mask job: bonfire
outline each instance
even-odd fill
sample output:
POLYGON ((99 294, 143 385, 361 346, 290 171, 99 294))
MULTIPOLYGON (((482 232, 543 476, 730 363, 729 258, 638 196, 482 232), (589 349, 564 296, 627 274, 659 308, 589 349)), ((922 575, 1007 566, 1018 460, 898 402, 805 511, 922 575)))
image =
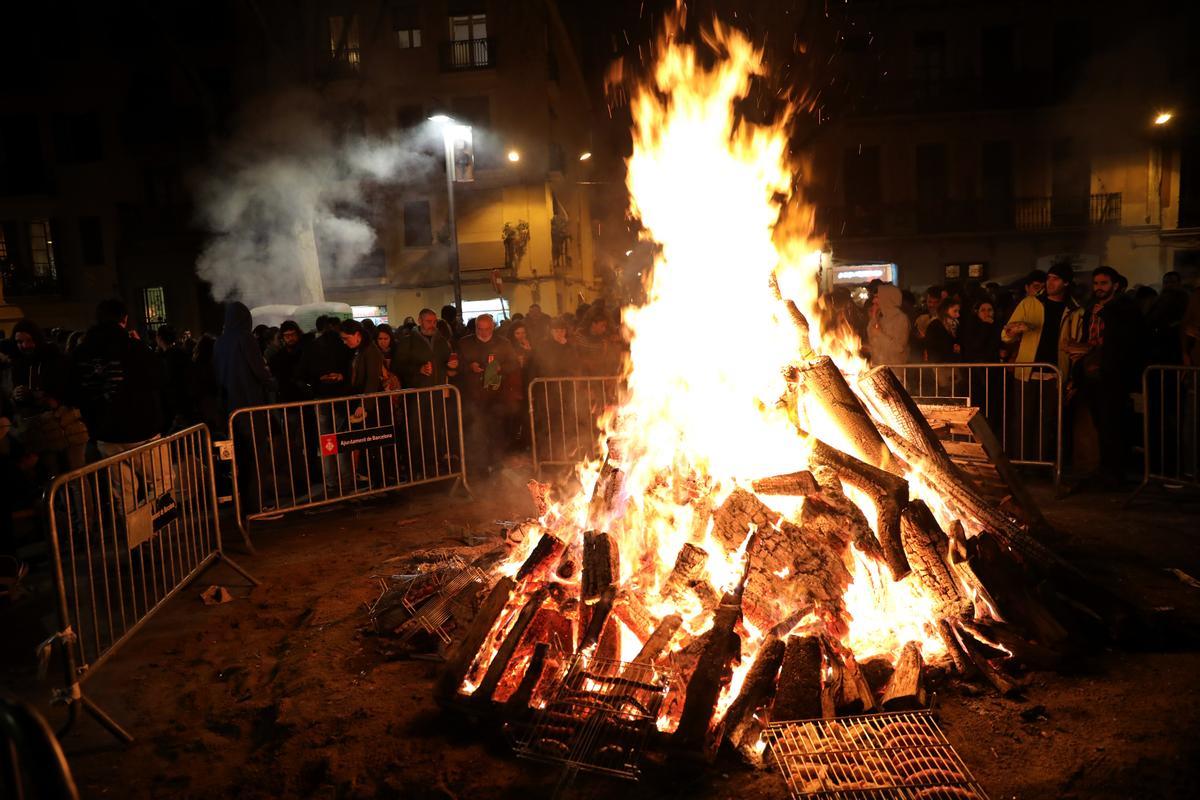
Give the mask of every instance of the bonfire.
POLYGON ((633 153, 627 164, 631 211, 658 250, 643 306, 623 310, 631 348, 622 400, 602 422, 603 459, 579 465, 575 492, 534 485, 540 515, 511 532, 512 551, 489 575, 477 614, 451 650, 436 689, 443 704, 503 716, 528 751, 566 760, 581 756, 581 739, 627 758, 642 719, 664 751, 709 759, 723 742, 752 761, 761 754, 768 720, 815 718, 924 705, 922 669, 934 663, 1009 691, 1019 686, 1008 665, 1053 656, 1070 636, 1062 614, 1034 584, 1087 585, 1032 537, 1025 520, 985 499, 955 465, 919 408, 887 368, 871 370, 859 355, 860 343, 841 331, 825 330, 818 288, 819 246, 788 150, 788 114, 766 126, 740 119, 733 110, 763 66, 762 54, 737 32, 714 23, 705 44, 717 57, 706 59, 667 30, 650 80, 632 93, 633 153), (699 317, 718 312, 731 326, 683 345, 699 317))

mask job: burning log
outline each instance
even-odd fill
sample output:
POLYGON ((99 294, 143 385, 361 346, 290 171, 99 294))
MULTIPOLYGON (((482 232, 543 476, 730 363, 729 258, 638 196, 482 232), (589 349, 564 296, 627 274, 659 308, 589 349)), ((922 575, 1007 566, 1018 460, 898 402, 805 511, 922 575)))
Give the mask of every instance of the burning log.
POLYGON ((891 423, 891 427, 923 453, 927 459, 935 461, 949 470, 956 471, 957 467, 953 463, 925 416, 890 367, 880 366, 868 372, 859 379, 858 385, 880 418, 887 420, 891 423))
POLYGON ((961 677, 969 679, 975 676, 979 672, 964 650, 955 626, 948 619, 940 619, 938 623, 938 634, 947 648, 947 652, 956 670, 961 677))
POLYGON ((1005 554, 998 539, 986 531, 969 541, 968 547, 970 554, 966 564, 986 592, 989 601, 1002 618, 1018 625, 1044 646, 1057 649, 1065 645, 1070 637, 1067 629, 1030 589, 1029 577, 1021 567, 1005 554))
POLYGON ((876 547, 874 536, 855 536, 855 543, 867 554, 881 559, 887 564, 894 580, 902 579, 909 571, 901 539, 900 526, 900 511, 908 503, 909 489, 906 480, 840 451, 817 439, 812 439, 813 444, 810 463, 827 467, 842 481, 867 495, 875 506, 877 514, 878 542, 876 547))
POLYGON ((542 572, 548 569, 550 563, 561 555, 565 548, 565 543, 549 533, 544 533, 516 574, 516 582, 521 583, 531 578, 540 578, 542 572))
POLYGON ((740 659, 740 637, 733 631, 741 616, 741 587, 725 594, 715 612, 713 625, 708 634, 704 649, 687 684, 683 710, 672 742, 682 751, 706 753, 710 750, 708 733, 722 687, 729 681, 733 661, 740 659))
POLYGON ((525 672, 518 686, 505 702, 505 713, 510 716, 520 716, 528 709, 533 692, 543 673, 550 644, 546 642, 537 642, 525 672))
POLYGON ((926 504, 920 500, 914 500, 905 507, 901 515, 901 531, 904 551, 918 581, 938 605, 939 617, 958 618, 969 616, 972 609, 970 599, 964 595, 942 554, 949 552, 949 541, 926 504))
POLYGON ((536 512, 536 516, 539 518, 543 517, 549 509, 549 496, 551 489, 551 484, 539 482, 535 479, 531 479, 526 485, 527 489, 534 504, 536 512))
POLYGON ((1001 672, 992 664, 978 639, 971 635, 963 635, 960 640, 964 651, 985 679, 999 692, 1004 695, 1011 695, 1017 693, 1023 687, 1018 682, 1001 672))
POLYGON ((525 603, 492 659, 479 685, 472 697, 478 702, 486 702, 490 700, 506 671, 509 663, 530 624, 548 596, 547 590, 543 588, 533 593, 525 603))
POLYGON ((588 518, 588 527, 597 530, 606 531, 611 520, 617 512, 616 505, 624 485, 624 474, 620 467, 621 453, 618 440, 614 437, 608 437, 606 456, 593 490, 589 505, 588 518))
POLYGON ((817 636, 792 636, 787 640, 780 670, 780 674, 771 716, 773 721, 786 721, 819 718, 822 714, 821 692, 822 652, 820 640, 817 636))
POLYGON ((816 493, 819 489, 817 482, 810 471, 805 470, 786 474, 768 477, 753 481, 752 488, 755 493, 761 495, 808 496, 816 493))
MULTIPOLYGON (((620 660, 621 648, 621 639, 617 617, 613 614, 609 614, 597 643, 595 651, 595 659, 600 662, 615 662, 620 660)), ((601 669, 608 669, 611 665, 606 663, 601 669)))
POLYGON ((641 641, 645 641, 655 626, 655 619, 637 594, 631 591, 623 589, 618 591, 614 607, 614 615, 624 623, 637 637, 641 641))
POLYGON ((675 563, 664 584, 664 597, 678 601, 690 590, 698 596, 704 609, 709 610, 715 608, 720 599, 707 580, 707 552, 697 545, 687 541, 682 547, 676 559, 675 563))
POLYGON ((823 423, 827 425, 811 425, 814 429, 828 426, 841 432, 854 456, 875 466, 890 471, 899 469, 880 433, 863 404, 849 386, 840 370, 828 356, 821 356, 800 369, 800 375, 805 397, 804 408, 811 423, 823 423))
POLYGON ((757 497, 742 489, 736 489, 714 514, 712 536, 729 551, 735 551, 743 545, 749 531, 756 531, 754 541, 746 552, 748 566, 743 606, 747 618, 761 629, 770 628, 783 621, 792 609, 817 601, 834 608, 839 607, 851 577, 842 559, 845 542, 838 526, 838 537, 832 540, 809 535, 801 527, 781 519, 781 515, 764 505, 757 497))
POLYGON ((806 616, 814 611, 814 605, 810 604, 806 604, 790 613, 785 619, 770 630, 770 635, 774 636, 781 639, 785 638, 806 616))
POLYGON ((785 643, 778 638, 771 636, 763 641, 738 695, 728 709, 724 719, 724 737, 737 749, 753 744, 757 737, 761 726, 755 718, 755 713, 769 702, 775 690, 777 676, 784 657, 785 643))
POLYGON ((492 588, 462 638, 450 652, 435 685, 434 691, 437 701, 446 703, 455 697, 467 673, 500 615, 506 606, 516 585, 512 578, 502 576, 492 588))
POLYGON ((641 649, 631 663, 642 665, 650 665, 657 661, 667 649, 676 632, 682 624, 682 617, 677 614, 671 614, 664 618, 645 641, 641 649))
POLYGON ((615 586, 604 590, 596 602, 590 605, 580 604, 580 627, 581 635, 578 649, 582 650, 599 642, 612 609, 616 595, 615 586))
POLYGON ((919 644, 915 642, 907 642, 895 664, 894 672, 884 688, 881 699, 881 705, 884 710, 897 711, 921 709, 926 707, 926 693, 924 683, 924 664, 919 644))
POLYGON ((853 656, 848 654, 843 663, 843 670, 840 695, 836 702, 837 713, 849 715, 871 712, 875 707, 875 700, 874 693, 865 676, 853 656))
POLYGON ((583 554, 583 567, 581 587, 581 600, 588 605, 596 604, 604 592, 614 585, 618 576, 618 562, 619 556, 616 542, 606 533, 588 531, 584 533, 583 554))

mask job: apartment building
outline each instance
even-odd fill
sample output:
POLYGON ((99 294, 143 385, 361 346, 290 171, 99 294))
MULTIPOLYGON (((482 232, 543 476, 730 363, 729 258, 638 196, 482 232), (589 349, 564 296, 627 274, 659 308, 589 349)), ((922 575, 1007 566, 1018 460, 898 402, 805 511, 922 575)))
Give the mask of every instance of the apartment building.
POLYGON ((1156 284, 1167 269, 1200 270, 1200 209, 1194 57, 1180 4, 1063 3, 914 0, 852 2, 831 6, 838 47, 836 79, 815 105, 820 124, 813 140, 813 195, 835 259, 897 263, 902 285, 922 286, 970 276, 1004 281, 1066 256, 1082 267, 1111 264, 1136 283, 1156 284))

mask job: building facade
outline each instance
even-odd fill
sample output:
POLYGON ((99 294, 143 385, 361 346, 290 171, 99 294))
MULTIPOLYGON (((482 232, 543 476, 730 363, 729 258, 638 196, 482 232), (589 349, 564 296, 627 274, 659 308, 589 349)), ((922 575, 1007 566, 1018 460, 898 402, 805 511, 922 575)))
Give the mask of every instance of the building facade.
POLYGON ((307 82, 330 108, 337 108, 364 135, 384 138, 397 130, 432 153, 439 166, 417 178, 382 187, 372 199, 371 220, 378 236, 376 251, 350 272, 322 270, 326 300, 346 303, 398 323, 423 307, 438 308, 454 300, 450 271, 457 250, 466 314, 506 310, 523 312, 534 302, 550 313, 571 309, 596 292, 588 178, 590 174, 589 101, 573 45, 554 3, 543 0, 365 0, 361 2, 322 3, 308 9, 318 20, 301 34, 313 59, 307 82), (430 117, 445 117, 470 130, 471 149, 456 150, 453 182, 456 243, 451 238, 449 191, 440 155, 442 130, 430 117))
POLYGON ((901 285, 919 287, 970 276, 1004 282, 1067 256, 1083 267, 1112 264, 1135 284, 1158 284, 1164 271, 1200 269, 1196 180, 1195 57, 1186 37, 1186 17, 1181 4, 1062 3, 901 0, 837 4, 831 24, 837 38, 836 79, 813 108, 821 123, 813 137, 811 193, 836 260, 897 263, 901 285))

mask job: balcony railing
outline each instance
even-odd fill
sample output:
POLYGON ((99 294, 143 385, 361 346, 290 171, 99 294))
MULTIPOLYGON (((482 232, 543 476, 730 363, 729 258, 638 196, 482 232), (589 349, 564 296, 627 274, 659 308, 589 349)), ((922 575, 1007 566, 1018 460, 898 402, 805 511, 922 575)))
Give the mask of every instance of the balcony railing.
POLYGON ((442 43, 441 48, 441 64, 443 71, 465 71, 491 68, 495 66, 496 52, 495 42, 491 37, 467 40, 455 40, 442 43))
POLYGON ((1079 197, 1061 196, 991 200, 947 200, 935 203, 883 204, 867 204, 852 206, 818 206, 818 220, 832 237, 853 237, 927 235, 958 233, 1028 232, 1120 225, 1123 199, 1119 192, 1079 197))

